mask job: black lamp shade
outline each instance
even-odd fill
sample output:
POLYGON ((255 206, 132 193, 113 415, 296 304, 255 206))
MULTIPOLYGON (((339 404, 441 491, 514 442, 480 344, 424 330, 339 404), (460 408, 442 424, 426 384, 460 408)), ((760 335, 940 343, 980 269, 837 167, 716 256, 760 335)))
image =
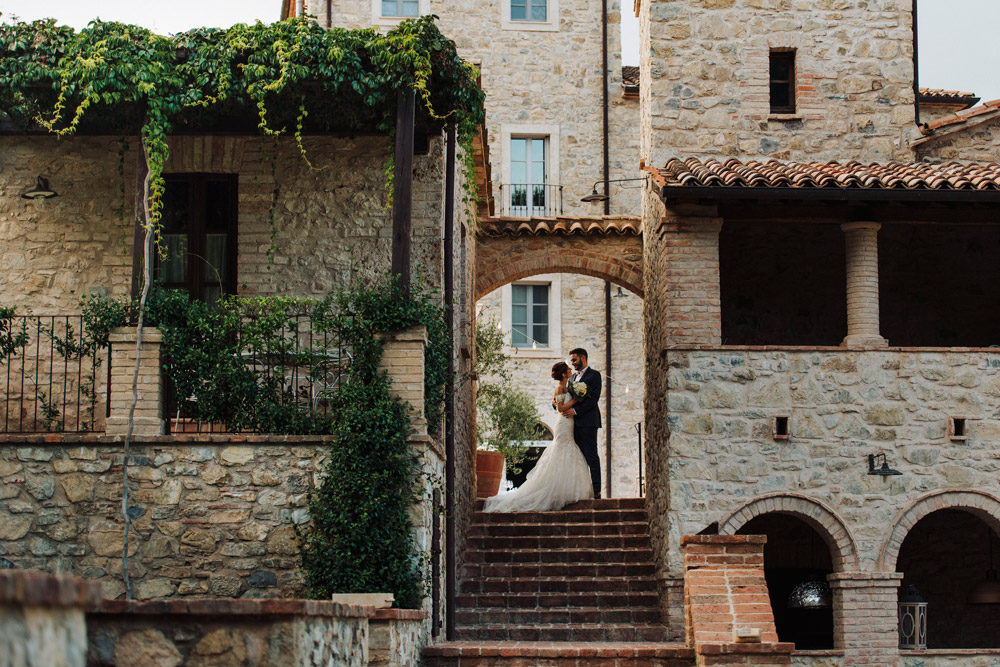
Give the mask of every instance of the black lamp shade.
POLYGON ((55 197, 58 194, 49 187, 48 179, 38 175, 36 185, 22 194, 22 198, 34 200, 37 199, 46 199, 55 197))

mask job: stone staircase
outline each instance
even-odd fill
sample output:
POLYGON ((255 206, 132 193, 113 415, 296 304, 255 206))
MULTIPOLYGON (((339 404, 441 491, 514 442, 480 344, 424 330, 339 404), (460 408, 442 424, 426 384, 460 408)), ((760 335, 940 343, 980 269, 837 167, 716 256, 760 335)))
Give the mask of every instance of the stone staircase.
POLYGON ((693 664, 693 652, 684 645, 666 642, 667 628, 662 624, 646 514, 642 498, 582 501, 558 511, 503 514, 475 513, 456 602, 456 641, 435 644, 424 649, 424 664, 433 667, 576 665, 687 667, 693 664))

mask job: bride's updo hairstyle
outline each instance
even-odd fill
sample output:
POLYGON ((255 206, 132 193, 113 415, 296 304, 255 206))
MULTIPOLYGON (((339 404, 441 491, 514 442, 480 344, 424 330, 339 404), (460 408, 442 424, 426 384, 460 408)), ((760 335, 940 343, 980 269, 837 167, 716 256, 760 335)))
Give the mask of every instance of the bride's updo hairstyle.
POLYGON ((564 362, 560 361, 553 365, 551 375, 552 378, 557 381, 561 381, 565 373, 569 370, 569 366, 564 362))

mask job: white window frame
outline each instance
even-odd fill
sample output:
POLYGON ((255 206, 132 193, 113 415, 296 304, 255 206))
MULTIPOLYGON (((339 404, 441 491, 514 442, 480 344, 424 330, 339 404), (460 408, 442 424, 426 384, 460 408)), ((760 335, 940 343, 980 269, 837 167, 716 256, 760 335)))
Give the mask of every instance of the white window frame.
MULTIPOLYGON (((371 0, 371 16, 373 25, 377 26, 394 27, 404 20, 417 17, 382 16, 382 0, 371 0)), ((423 16, 430 13, 430 0, 419 0, 418 16, 423 16)))
POLYGON ((547 0, 547 5, 546 12, 547 18, 545 21, 515 20, 511 20, 511 5, 510 0, 502 0, 500 4, 501 17, 501 29, 506 30, 529 31, 559 31, 559 0, 547 0))
POLYGON ((511 356, 523 358, 549 358, 558 360, 562 358, 561 307, 561 296, 562 290, 560 274, 545 274, 509 283, 501 288, 501 325, 505 338, 505 352, 511 356), (512 284, 527 285, 549 285, 549 347, 536 349, 528 348, 515 348, 512 344, 511 334, 512 328, 512 284))
MULTIPOLYGON (((548 152, 546 166, 546 181, 549 197, 558 197, 558 188, 560 184, 559 149, 560 125, 548 125, 532 124, 530 125, 503 125, 502 130, 502 149, 503 153, 502 182, 505 186, 511 185, 511 168, 510 159, 512 138, 548 138, 548 152)), ((504 193, 503 197, 509 197, 508 193, 504 193)), ((506 208, 506 203, 501 204, 506 208)))

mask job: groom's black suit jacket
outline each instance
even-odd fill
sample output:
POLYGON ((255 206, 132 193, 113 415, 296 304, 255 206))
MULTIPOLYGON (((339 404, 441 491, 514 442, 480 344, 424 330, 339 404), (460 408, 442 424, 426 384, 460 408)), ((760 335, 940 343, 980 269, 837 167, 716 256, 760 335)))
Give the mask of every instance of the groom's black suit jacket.
POLYGON ((587 395, 572 407, 576 413, 574 427, 579 428, 601 428, 602 424, 599 403, 602 387, 602 377, 599 372, 588 366, 578 381, 584 382, 588 388, 587 395))

